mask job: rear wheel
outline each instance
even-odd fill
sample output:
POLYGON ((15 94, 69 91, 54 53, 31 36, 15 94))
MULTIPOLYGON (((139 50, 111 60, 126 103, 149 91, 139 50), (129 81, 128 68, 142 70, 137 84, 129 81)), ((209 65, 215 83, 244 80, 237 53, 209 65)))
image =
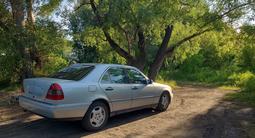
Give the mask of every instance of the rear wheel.
POLYGON ((167 110, 168 107, 171 101, 171 100, 170 96, 168 92, 163 92, 161 95, 158 105, 156 108, 156 110, 160 111, 164 111, 167 110))
POLYGON ((82 127, 87 130, 92 131, 96 131, 102 129, 106 124, 108 120, 109 116, 109 110, 107 106, 104 103, 100 102, 94 102, 89 108, 84 117, 82 121, 82 127))

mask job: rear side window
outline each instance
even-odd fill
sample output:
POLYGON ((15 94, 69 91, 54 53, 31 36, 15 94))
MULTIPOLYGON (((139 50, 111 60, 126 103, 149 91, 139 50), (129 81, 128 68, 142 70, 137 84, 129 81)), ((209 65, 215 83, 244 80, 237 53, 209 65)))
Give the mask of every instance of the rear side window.
POLYGON ((110 76, 108 72, 106 72, 103 76, 101 82, 102 83, 107 84, 111 83, 110 76))
POLYGON ((128 83, 128 77, 127 77, 124 69, 123 68, 119 68, 115 67, 117 68, 112 68, 108 69, 106 73, 104 74, 102 78, 101 83, 114 83, 123 84, 128 83))
POLYGON ((94 66, 72 66, 65 68, 56 73, 53 74, 48 77, 52 78, 63 79, 69 80, 73 80, 77 81, 82 79, 84 77, 94 69, 94 66))

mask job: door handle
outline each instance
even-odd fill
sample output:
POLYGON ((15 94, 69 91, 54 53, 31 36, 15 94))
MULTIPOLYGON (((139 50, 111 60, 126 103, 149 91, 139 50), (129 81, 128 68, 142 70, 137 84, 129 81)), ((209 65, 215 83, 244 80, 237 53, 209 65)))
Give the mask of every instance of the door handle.
POLYGON ((137 90, 139 88, 135 86, 134 85, 131 89, 133 90, 137 90))
POLYGON ((115 90, 111 87, 108 87, 104 90, 109 91, 115 90))

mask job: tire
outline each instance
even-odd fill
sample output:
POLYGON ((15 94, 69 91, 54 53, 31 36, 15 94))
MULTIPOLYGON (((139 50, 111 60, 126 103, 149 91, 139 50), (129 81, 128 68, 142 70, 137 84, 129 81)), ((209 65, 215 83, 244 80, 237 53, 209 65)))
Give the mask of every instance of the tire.
POLYGON ((167 93, 166 91, 162 93, 160 97, 159 102, 156 108, 156 110, 161 112, 166 111, 171 101, 171 98, 168 92, 167 93))
POLYGON ((96 103, 92 103, 89 108, 82 120, 81 122, 82 126, 85 130, 92 131, 97 131, 103 128, 107 123, 109 116, 109 110, 107 106, 102 102, 94 102, 96 103))

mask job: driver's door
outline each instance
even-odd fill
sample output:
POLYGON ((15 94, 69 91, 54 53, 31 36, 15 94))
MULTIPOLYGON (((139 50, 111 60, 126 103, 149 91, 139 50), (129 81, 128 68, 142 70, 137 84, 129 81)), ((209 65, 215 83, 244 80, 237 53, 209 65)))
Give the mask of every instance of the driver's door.
POLYGON ((147 84, 148 80, 142 73, 137 70, 132 68, 128 68, 127 70, 126 68, 128 79, 129 77, 129 82, 131 87, 132 93, 132 108, 145 106, 147 105, 151 105, 154 103, 155 99, 155 94, 153 84, 147 84))

